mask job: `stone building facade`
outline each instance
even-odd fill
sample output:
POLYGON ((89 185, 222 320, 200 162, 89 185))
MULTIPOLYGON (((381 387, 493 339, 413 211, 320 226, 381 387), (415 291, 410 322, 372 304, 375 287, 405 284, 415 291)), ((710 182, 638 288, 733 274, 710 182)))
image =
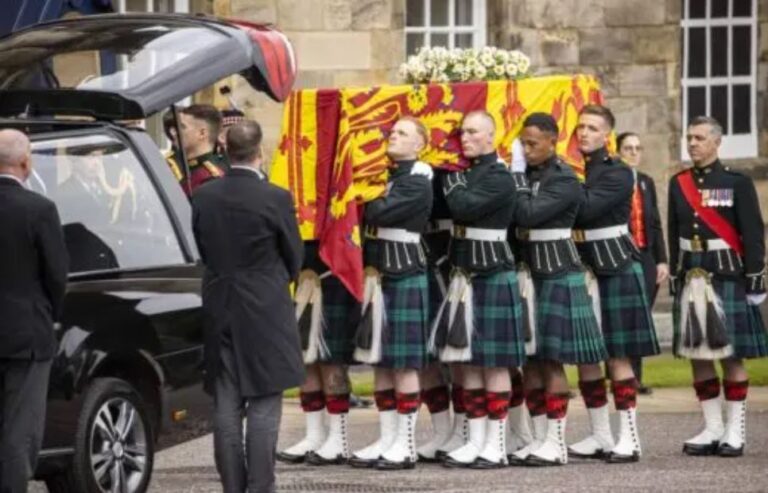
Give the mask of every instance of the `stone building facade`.
MULTIPOLYGON (((747 56, 753 61, 753 96, 745 110, 754 112, 752 134, 757 143, 742 158, 725 160, 759 178, 768 178, 768 71, 768 0, 657 0, 642 2, 634 0, 195 0, 194 7, 215 15, 272 23, 288 35, 296 48, 299 66, 298 88, 312 88, 397 83, 397 67, 405 59, 409 9, 422 2, 433 8, 441 2, 476 6, 482 10, 484 22, 480 43, 511 49, 520 49, 531 57, 534 74, 585 72, 595 74, 600 78, 607 102, 617 115, 617 131, 632 130, 642 135, 645 151, 645 169, 656 179, 663 209, 667 178, 681 165, 683 113, 684 33, 683 19, 700 7, 715 16, 716 9, 743 9, 744 3, 751 2, 751 33, 755 42, 747 56)), ((252 116, 263 122, 268 146, 277 139, 282 108, 233 80, 235 99, 252 116)), ((768 181, 758 187, 768 193, 768 181)), ((696 49, 694 35, 688 50, 696 49)), ((212 91, 203 97, 216 99, 212 91)))

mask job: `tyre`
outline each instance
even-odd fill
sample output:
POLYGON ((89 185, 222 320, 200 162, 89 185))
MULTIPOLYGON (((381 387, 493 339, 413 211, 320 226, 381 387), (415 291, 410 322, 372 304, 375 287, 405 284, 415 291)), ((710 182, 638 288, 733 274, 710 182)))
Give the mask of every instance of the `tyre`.
POLYGON ((87 391, 78 421, 75 442, 75 451, 70 472, 50 478, 46 482, 50 491, 58 493, 70 492, 85 493, 145 493, 149 484, 153 467, 154 447, 153 431, 146 404, 134 389, 124 380, 113 378, 99 378, 94 380, 87 391))

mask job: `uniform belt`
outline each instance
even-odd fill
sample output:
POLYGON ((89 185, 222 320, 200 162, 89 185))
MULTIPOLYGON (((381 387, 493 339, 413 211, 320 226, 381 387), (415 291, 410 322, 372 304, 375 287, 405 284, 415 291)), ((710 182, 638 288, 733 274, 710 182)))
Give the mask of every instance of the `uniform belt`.
POLYGON ((553 228, 551 229, 532 229, 528 231, 528 240, 532 242, 538 242, 553 241, 572 238, 572 232, 571 228, 553 228))
POLYGON ((499 241, 506 241, 507 237, 507 229, 490 229, 459 226, 454 226, 452 236, 459 239, 463 239, 479 241, 488 241, 492 242, 499 241))
POLYGON ((583 241, 588 241, 586 242, 604 240, 621 237, 630 233, 627 225, 617 225, 608 227, 592 229, 587 229, 583 231, 583 241))
POLYGON ((382 240, 405 243, 420 243, 421 234, 402 229, 392 228, 377 228, 372 230, 372 234, 374 238, 382 240))
POLYGON ((681 250, 689 252, 700 252, 722 250, 727 250, 731 248, 723 239, 711 239, 707 240, 697 239, 691 239, 679 238, 679 246, 681 250))
POLYGON ((453 221, 450 219, 438 219, 430 222, 428 231, 432 232, 451 231, 453 227, 453 221))

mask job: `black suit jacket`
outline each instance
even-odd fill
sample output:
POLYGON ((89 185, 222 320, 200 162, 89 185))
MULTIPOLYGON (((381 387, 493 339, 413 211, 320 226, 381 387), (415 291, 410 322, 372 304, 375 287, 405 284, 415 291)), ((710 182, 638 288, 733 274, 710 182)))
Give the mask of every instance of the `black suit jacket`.
POLYGON ((302 262, 303 247, 299 234, 293 200, 288 192, 268 183, 263 177, 250 170, 233 168, 225 177, 208 182, 196 190, 192 198, 194 235, 206 268, 203 284, 203 303, 205 338, 206 388, 210 391, 221 367, 220 350, 222 345, 230 346, 236 355, 238 379, 243 397, 256 397, 275 393, 301 384, 305 378, 299 335, 288 283, 297 278, 302 262))
POLYGON ((17 358, 41 360, 49 359, 54 355, 55 343, 53 324, 61 312, 67 280, 67 256, 59 217, 54 203, 43 196, 26 189, 13 179, 0 176, 0 358, 17 358))
POLYGON ((652 256, 656 264, 663 263, 667 263, 667 256, 662 225, 659 212, 656 189, 654 181, 650 176, 641 172, 637 173, 638 186, 642 195, 644 226, 646 242, 646 249, 652 256))

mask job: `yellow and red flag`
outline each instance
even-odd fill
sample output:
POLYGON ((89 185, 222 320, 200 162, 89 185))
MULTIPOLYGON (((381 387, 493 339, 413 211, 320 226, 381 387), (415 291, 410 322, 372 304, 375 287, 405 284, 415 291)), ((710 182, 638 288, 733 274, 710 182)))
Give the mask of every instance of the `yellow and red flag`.
POLYGON ((409 115, 419 118, 429 130, 429 142, 419 159, 436 167, 458 169, 466 167, 467 163, 461 155, 459 131, 462 118, 468 111, 485 110, 496 120, 496 142, 499 155, 509 163, 512 142, 520 132, 524 118, 532 112, 547 112, 554 116, 560 128, 557 151, 583 176, 584 167, 574 134, 579 111, 587 103, 603 103, 598 81, 592 76, 576 75, 533 78, 523 80, 352 88, 328 91, 308 90, 294 92, 287 102, 283 119, 281 144, 272 167, 271 179, 275 183, 293 191, 303 240, 320 240, 320 255, 331 270, 358 299, 362 299, 363 270, 359 223, 359 203, 370 201, 382 194, 386 186, 388 161, 386 147, 388 133, 400 116, 409 115), (320 177, 329 177, 325 183, 320 177))

